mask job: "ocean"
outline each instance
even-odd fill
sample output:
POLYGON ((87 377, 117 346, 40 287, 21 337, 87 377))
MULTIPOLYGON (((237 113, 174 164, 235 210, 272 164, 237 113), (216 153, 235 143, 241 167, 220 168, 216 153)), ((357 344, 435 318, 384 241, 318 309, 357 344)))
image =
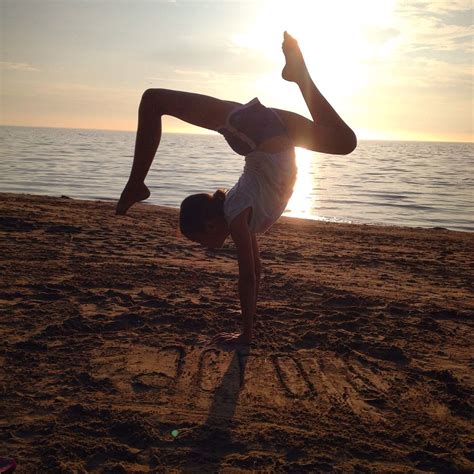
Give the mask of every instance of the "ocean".
MULTIPOLYGON (((298 177, 293 196, 289 203, 284 215, 325 221, 432 228, 439 227, 457 231, 474 231, 474 143, 378 141, 360 141, 356 150, 348 156, 328 155, 297 149, 298 177)), ((2 126, 0 130, 0 192, 26 193, 56 196, 64 195, 79 199, 117 200, 128 177, 132 161, 135 137, 135 132, 16 127, 2 126)), ((192 193, 213 191, 219 188, 230 188, 238 179, 243 169, 244 159, 232 151, 220 135, 165 134, 146 182, 152 194, 147 202, 178 208, 183 198, 192 193)))

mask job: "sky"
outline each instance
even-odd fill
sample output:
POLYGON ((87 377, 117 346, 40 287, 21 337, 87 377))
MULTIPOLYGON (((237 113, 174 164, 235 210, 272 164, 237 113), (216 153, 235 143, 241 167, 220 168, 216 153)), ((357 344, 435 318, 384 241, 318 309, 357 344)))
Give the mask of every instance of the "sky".
MULTIPOLYGON (((207 94, 223 99, 246 102, 257 96, 267 106, 288 109, 310 117, 297 85, 281 80, 283 61, 281 49, 282 33, 287 30, 298 39, 312 77, 319 89, 361 139, 473 141, 473 9, 471 0, 297 0, 211 1, 189 0, 162 1, 118 0, 0 0, 0 125, 9 125, 128 130, 136 130, 138 104, 144 90, 151 87, 167 88, 207 94)), ((196 133, 202 130, 166 116, 163 131, 196 133)))

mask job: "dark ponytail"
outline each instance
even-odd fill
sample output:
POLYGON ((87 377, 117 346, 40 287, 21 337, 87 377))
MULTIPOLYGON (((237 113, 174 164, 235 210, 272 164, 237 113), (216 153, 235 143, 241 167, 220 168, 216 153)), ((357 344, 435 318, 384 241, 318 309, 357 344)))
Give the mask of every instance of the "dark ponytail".
POLYGON ((189 196, 183 200, 180 209, 180 230, 186 237, 190 238, 194 234, 204 232, 207 221, 224 215, 223 208, 226 196, 225 192, 219 188, 212 196, 205 193, 196 194, 189 196))
POLYGON ((224 191, 220 189, 219 189, 214 192, 214 193, 212 197, 213 205, 213 211, 215 216, 223 215, 223 207, 226 197, 226 195, 224 191))

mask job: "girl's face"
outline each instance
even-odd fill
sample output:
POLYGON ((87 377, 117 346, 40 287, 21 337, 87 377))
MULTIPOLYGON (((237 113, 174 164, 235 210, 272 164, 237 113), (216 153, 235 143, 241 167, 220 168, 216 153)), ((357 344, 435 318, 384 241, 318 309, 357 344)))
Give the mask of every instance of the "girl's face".
POLYGON ((214 219, 206 223, 206 228, 204 232, 197 233, 192 236, 192 240, 210 249, 214 249, 222 247, 226 239, 230 233, 227 223, 223 217, 214 219))
POLYGON ((223 245, 227 236, 223 237, 224 238, 220 237, 222 236, 203 233, 199 233, 194 236, 193 240, 205 247, 210 249, 214 249, 221 248, 223 245))

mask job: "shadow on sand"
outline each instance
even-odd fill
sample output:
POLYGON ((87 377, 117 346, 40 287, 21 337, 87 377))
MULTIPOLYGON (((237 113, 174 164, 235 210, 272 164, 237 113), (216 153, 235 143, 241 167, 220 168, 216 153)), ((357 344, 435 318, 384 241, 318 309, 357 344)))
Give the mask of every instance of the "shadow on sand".
POLYGON ((218 472, 223 458, 232 453, 242 453, 245 449, 246 444, 232 439, 231 434, 234 427, 234 416, 240 392, 244 385, 245 377, 245 369, 250 353, 249 349, 238 349, 234 351, 233 356, 219 384, 215 389, 207 418, 203 425, 199 428, 199 432, 189 460, 183 472, 196 472, 197 467, 200 472, 212 473, 218 472))

